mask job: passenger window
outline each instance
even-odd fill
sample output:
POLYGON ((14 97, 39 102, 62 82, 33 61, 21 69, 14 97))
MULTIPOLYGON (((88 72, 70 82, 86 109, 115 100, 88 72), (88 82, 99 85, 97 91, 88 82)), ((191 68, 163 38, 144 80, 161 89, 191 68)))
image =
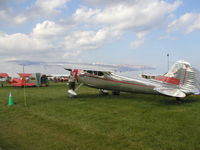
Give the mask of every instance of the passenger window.
POLYGON ((93 74, 93 72, 89 70, 88 69, 87 73, 93 74))
POLYGON ((89 70, 85 70, 85 72, 86 72, 93 75, 100 76, 104 76, 104 73, 100 71, 95 71, 89 70))
POLYGON ((103 76, 104 75, 103 72, 98 72, 98 76, 103 76))

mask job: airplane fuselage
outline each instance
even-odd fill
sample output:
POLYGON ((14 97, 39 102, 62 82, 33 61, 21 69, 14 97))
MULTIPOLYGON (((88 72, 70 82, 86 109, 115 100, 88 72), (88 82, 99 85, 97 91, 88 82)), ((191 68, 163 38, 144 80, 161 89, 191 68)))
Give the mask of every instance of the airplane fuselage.
POLYGON ((78 81, 88 86, 100 89, 116 91, 128 92, 147 93, 159 93, 154 90, 153 90, 157 84, 156 83, 149 80, 144 80, 146 79, 140 80, 136 79, 132 79, 116 75, 112 73, 103 73, 105 74, 101 76, 95 75, 88 73, 81 73, 80 75, 79 73, 78 81))
POLYGON ((199 94, 200 92, 200 72, 196 69, 191 66, 188 62, 182 61, 177 61, 171 68, 168 73, 164 74, 165 75, 151 76, 147 76, 143 75, 141 79, 123 77, 115 74, 108 71, 101 71, 85 70, 81 70, 75 69, 73 72, 75 77, 77 81, 85 85, 99 89, 104 90, 110 90, 114 92, 120 92, 120 91, 124 92, 145 93, 160 94, 174 97, 178 98, 182 98, 192 94, 199 94))

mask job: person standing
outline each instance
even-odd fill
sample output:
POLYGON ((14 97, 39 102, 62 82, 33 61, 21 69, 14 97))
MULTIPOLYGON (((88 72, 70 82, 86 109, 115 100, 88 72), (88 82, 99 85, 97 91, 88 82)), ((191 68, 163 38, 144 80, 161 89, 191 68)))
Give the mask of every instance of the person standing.
POLYGON ((69 83, 69 89, 74 91, 75 89, 75 76, 74 72, 71 71, 70 74, 68 81, 69 83))

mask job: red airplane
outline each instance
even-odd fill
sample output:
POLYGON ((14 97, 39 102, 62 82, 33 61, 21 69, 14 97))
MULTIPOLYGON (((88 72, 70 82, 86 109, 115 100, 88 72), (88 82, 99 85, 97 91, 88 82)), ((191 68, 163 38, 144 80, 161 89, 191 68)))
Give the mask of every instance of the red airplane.
POLYGON ((30 86, 28 87, 32 86, 36 86, 36 84, 34 83, 27 83, 26 80, 28 78, 33 74, 27 73, 18 73, 21 78, 22 79, 14 78, 13 79, 10 83, 12 85, 16 87, 17 87, 30 86))

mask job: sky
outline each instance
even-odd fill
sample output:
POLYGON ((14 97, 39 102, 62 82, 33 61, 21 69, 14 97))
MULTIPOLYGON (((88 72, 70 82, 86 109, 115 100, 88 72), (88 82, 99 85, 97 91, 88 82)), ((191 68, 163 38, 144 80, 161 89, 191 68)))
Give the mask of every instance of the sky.
MULTIPOLYGON (((163 73, 167 71, 167 54, 169 54, 169 64, 171 65, 178 60, 184 60, 189 62, 195 67, 200 69, 199 57, 200 33, 200 0, 114 0, 110 1, 106 0, 17 0, 0 0, 0 7, 0 72, 22 72, 22 66, 15 64, 9 62, 11 61, 22 60, 52 62, 74 62, 116 64, 145 65, 156 68, 155 73, 163 73)), ((62 68, 60 69, 41 66, 26 66, 26 71, 31 72, 40 72, 63 73, 66 71, 62 68)))

